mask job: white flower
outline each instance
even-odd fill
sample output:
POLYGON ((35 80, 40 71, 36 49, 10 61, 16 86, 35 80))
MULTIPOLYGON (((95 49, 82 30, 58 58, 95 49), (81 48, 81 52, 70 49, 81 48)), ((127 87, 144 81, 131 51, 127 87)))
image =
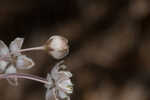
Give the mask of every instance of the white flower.
POLYGON ((51 72, 51 74, 48 74, 47 79, 51 84, 52 85, 45 85, 45 86, 47 89, 46 95, 45 96, 46 100, 60 100, 58 99, 63 100, 61 99, 65 100, 63 99, 68 100, 70 100, 70 96, 69 96, 73 91, 73 85, 70 78, 72 77, 72 75, 69 71, 65 71, 63 70, 67 67, 63 64, 62 65, 63 61, 62 61, 58 63, 54 66, 54 67, 51 72))
MULTIPOLYGON (((20 69, 29 69, 34 66, 34 62, 31 60, 33 59, 31 59, 26 56, 21 54, 19 51, 21 49, 24 39, 25 38, 17 38, 11 42, 8 49, 7 45, 4 42, 0 40, 0 58, 4 58, 2 59, 0 59, 0 72, 9 73, 14 73, 18 72, 15 70, 20 69)), ((17 84, 17 80, 16 78, 14 79, 10 78, 12 79, 8 79, 9 81, 9 83, 13 84, 11 85, 15 85, 17 84)))
POLYGON ((45 47, 46 47, 46 51, 47 49, 50 55, 51 53, 52 57, 54 57, 56 59, 61 59, 66 56, 69 52, 68 40, 64 37, 56 35, 55 35, 51 37, 50 37, 48 41, 47 40, 45 47))

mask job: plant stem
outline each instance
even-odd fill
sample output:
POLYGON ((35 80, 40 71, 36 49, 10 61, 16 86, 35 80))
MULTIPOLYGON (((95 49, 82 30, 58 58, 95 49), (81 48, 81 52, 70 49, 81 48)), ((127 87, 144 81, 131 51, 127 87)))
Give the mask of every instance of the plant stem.
POLYGON ((40 50, 44 50, 45 49, 44 46, 39 46, 41 47, 35 47, 23 49, 18 50, 17 52, 22 52, 31 51, 40 50))
POLYGON ((17 51, 19 53, 29 51, 35 51, 36 49, 36 51, 40 50, 44 50, 46 48, 43 46, 38 46, 40 47, 35 47, 23 49, 18 50, 14 52, 12 52, 8 55, 3 56, 5 57, 0 57, 0 60, 8 60, 9 57, 10 59, 10 55, 15 54, 17 51))
POLYGON ((11 74, 0 74, 0 79, 14 78, 19 78, 31 80, 35 81, 49 85, 52 85, 47 79, 37 76, 29 74, 17 73, 13 73, 11 74))

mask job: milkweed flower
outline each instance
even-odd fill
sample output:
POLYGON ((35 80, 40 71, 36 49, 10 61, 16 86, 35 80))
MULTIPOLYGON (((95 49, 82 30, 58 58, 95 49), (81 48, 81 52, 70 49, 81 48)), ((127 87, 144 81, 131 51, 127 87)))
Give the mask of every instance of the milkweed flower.
MULTIPOLYGON (((17 52, 21 49, 24 39, 25 38, 18 38, 14 39, 10 44, 8 49, 7 45, 4 42, 0 40, 0 59, 1 57, 0 62, 0 72, 3 73, 9 74, 12 73, 17 73, 17 69, 29 69, 33 67, 34 65, 34 63, 31 58, 29 58, 25 55, 21 54, 21 52, 17 52)), ((17 85, 17 78, 8 78, 9 83, 13 85, 17 85)))
POLYGON ((46 78, 43 78, 35 75, 22 73, 17 73, 18 69, 21 70, 29 69, 33 67, 34 65, 34 63, 31 58, 29 58, 25 55, 22 54, 22 52, 28 51, 39 50, 43 50, 48 52, 53 58, 57 59, 61 59, 68 55, 69 51, 68 40, 64 37, 56 35, 51 37, 45 42, 45 44, 44 45, 37 47, 27 48, 25 49, 21 49, 24 39, 25 38, 17 38, 12 41, 8 48, 7 46, 4 42, 0 40, 0 79, 7 79, 10 84, 13 85, 17 85, 18 83, 18 78, 25 79, 36 81, 42 83, 44 83, 44 86, 47 88, 45 96, 45 100, 70 100, 70 96, 73 92, 73 85, 71 81, 72 73, 66 70, 67 66, 63 63, 65 61, 61 61, 55 65, 52 69, 50 73, 48 73, 46 78))
MULTIPOLYGON (((42 46, 29 48, 23 49, 21 49, 24 39, 25 38, 17 38, 10 43, 9 48, 7 46, 4 42, 0 40, 0 72, 9 73, 16 73, 17 69, 29 69, 33 67, 34 66, 34 62, 29 58, 25 55, 24 55, 21 53, 27 51, 40 50, 44 50, 48 52, 53 58, 57 59, 61 59, 65 57, 69 53, 69 49, 68 40, 64 37, 57 35, 53 35, 55 36, 51 36, 42 46), (9 67, 10 66, 12 67, 9 67)), ((17 82, 16 81, 12 82, 10 81, 11 84, 17 84, 17 82)))
POLYGON ((73 85, 70 78, 72 77, 72 76, 71 72, 67 71, 65 71, 66 67, 67 66, 63 64, 63 61, 62 61, 58 63, 57 63, 52 70, 50 74, 47 75, 47 79, 51 84, 48 85, 47 83, 45 86, 47 89, 45 97, 46 100, 70 100, 70 94, 73 93, 73 85))

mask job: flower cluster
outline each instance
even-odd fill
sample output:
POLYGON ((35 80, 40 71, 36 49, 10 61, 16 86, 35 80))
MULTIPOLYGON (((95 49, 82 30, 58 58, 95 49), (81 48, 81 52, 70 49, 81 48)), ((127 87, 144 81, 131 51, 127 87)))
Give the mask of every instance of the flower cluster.
POLYGON ((44 83, 47 89, 45 97, 46 100, 70 100, 70 95, 73 91, 73 85, 70 78, 72 77, 72 76, 71 72, 65 70, 67 66, 62 63, 65 61, 60 61, 60 62, 56 64, 49 74, 48 73, 47 78, 44 78, 33 75, 22 73, 20 73, 16 70, 26 70, 32 68, 35 64, 32 59, 23 54, 23 52, 38 50, 40 50, 47 51, 53 58, 57 59, 61 59, 68 55, 69 51, 68 40, 65 38, 61 36, 56 35, 51 37, 45 42, 45 44, 44 45, 37 47, 22 49, 21 49, 23 44, 24 38, 17 38, 10 43, 9 47, 2 41, 0 39, 0 79, 7 79, 10 84, 13 85, 17 86, 18 82, 18 78, 22 78, 32 80, 39 82, 44 83))

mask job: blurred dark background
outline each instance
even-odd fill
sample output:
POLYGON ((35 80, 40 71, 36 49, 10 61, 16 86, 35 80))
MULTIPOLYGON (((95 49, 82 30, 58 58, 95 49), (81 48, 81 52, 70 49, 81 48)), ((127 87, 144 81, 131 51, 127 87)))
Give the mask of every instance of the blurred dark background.
MULTIPOLYGON (((71 96, 71 100, 149 100, 150 98, 150 35, 150 0, 0 0, 0 39, 4 41, 8 45, 15 37, 24 37, 25 41, 23 47, 24 48, 32 47, 41 45, 51 36, 56 34, 64 36, 69 39, 70 49, 70 54, 64 59, 69 70, 74 74, 72 79, 75 87, 73 95, 71 96)), ((0 100, 44 100, 46 90, 43 86, 43 84, 28 80, 20 80, 20 83, 18 87, 12 87, 5 80, 1 80, 0 85, 0 100)), ((35 52, 30 52, 26 53, 29 57, 33 58, 36 63, 35 67, 28 71, 20 71, 44 77, 45 77, 50 70, 58 61, 53 59, 44 52, 37 51, 35 52)))

